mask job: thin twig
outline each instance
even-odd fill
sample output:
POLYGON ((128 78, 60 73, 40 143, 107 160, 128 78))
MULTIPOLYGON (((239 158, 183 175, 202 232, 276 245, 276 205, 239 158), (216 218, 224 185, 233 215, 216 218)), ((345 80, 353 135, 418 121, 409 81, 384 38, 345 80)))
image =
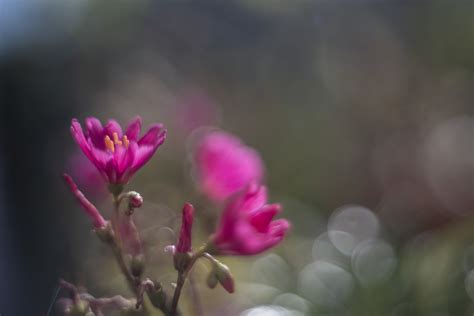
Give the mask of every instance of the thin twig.
POLYGON ((177 311, 178 302, 180 297, 183 286, 186 279, 186 275, 185 277, 186 272, 184 271, 178 273, 178 277, 176 285, 176 288, 173 296, 171 308, 171 313, 170 311, 171 316, 175 316, 177 311))
POLYGON ((171 316, 175 316, 177 311, 177 308, 182 289, 184 285, 186 279, 189 273, 196 262, 200 257, 205 256, 206 256, 206 249, 207 245, 205 245, 191 257, 191 259, 188 264, 185 270, 183 271, 178 271, 178 276, 176 284, 176 288, 173 297, 171 308, 171 313, 170 311, 171 316))
POLYGON ((115 233, 113 241, 111 244, 111 246, 117 262, 122 273, 126 278, 130 289, 136 294, 138 294, 137 286, 141 283, 135 279, 129 270, 126 264, 122 253, 119 229, 119 219, 120 213, 119 215, 120 199, 116 196, 114 196, 114 212, 112 218, 112 226, 115 233))

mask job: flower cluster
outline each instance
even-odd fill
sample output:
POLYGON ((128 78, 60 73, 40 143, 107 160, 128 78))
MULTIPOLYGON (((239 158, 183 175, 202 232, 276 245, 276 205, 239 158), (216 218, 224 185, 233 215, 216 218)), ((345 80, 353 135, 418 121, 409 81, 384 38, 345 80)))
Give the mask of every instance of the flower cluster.
POLYGON ((65 281, 61 283, 73 293, 64 308, 65 312, 72 315, 101 315, 104 302, 113 302, 124 310, 140 309, 147 315, 158 309, 168 316, 179 315, 178 303, 184 283, 195 262, 203 257, 213 265, 206 284, 213 289, 218 283, 231 294, 235 289, 234 280, 228 267, 215 257, 222 255, 243 256, 256 255, 277 245, 285 236, 290 226, 286 219, 273 219, 282 209, 279 204, 268 204, 267 187, 263 184, 264 166, 260 155, 231 134, 220 131, 212 131, 200 136, 193 152, 193 164, 197 178, 198 189, 212 202, 223 209, 216 229, 207 242, 194 252, 192 248, 192 231, 195 209, 190 203, 184 203, 181 228, 176 244, 166 247, 173 255, 175 268, 178 274, 174 294, 170 296, 160 284, 143 277, 145 262, 143 247, 133 216, 134 211, 143 204, 143 197, 136 191, 124 192, 124 187, 136 172, 148 162, 166 138, 166 130, 162 124, 153 124, 143 136, 139 137, 142 123, 141 118, 136 116, 123 133, 121 126, 114 120, 110 120, 104 127, 97 118, 86 118, 85 132, 76 118, 71 121, 71 134, 85 155, 94 165, 107 183, 113 198, 114 211, 110 220, 106 220, 80 190, 68 174, 64 174, 64 180, 90 220, 98 236, 111 247, 121 271, 126 278, 130 288, 136 295, 135 299, 95 299, 87 293, 79 293, 76 287, 65 281))

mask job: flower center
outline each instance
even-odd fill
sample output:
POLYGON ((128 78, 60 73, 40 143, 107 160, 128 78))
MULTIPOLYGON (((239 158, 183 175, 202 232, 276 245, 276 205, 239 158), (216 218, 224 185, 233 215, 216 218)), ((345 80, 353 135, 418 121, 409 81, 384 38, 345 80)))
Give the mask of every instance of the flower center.
POLYGON ((107 135, 106 135, 104 140, 106 148, 112 152, 113 154, 115 151, 115 146, 125 146, 126 150, 127 149, 129 145, 129 141, 126 135, 123 135, 122 139, 121 141, 118 137, 118 135, 115 131, 113 134, 113 140, 107 135))

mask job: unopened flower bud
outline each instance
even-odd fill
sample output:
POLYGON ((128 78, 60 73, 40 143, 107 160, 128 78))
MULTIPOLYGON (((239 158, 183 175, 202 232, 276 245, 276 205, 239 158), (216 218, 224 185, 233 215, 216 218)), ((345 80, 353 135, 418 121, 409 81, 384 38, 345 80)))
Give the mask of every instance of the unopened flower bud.
POLYGON ((191 260, 191 254, 189 253, 182 253, 179 252, 175 253, 173 258, 174 260, 174 266, 176 270, 182 272, 186 270, 191 260))
POLYGON ((127 195, 128 195, 129 203, 129 207, 134 208, 139 208, 141 207, 143 203, 143 199, 141 195, 137 192, 133 191, 129 191, 127 195))
POLYGON ((232 293, 234 292, 234 280, 232 275, 228 267, 220 262, 216 260, 214 267, 215 269, 215 275, 220 284, 222 285, 227 292, 232 293))
POLYGON ((194 208, 191 204, 187 203, 183 206, 182 215, 182 221, 180 233, 178 241, 176 248, 176 253, 185 253, 191 251, 192 242, 191 241, 192 228, 194 215, 194 208))
POLYGON ((68 174, 64 173, 63 178, 72 193, 80 204, 83 209, 92 222, 93 226, 97 229, 101 229, 105 227, 107 223, 98 210, 84 195, 78 188, 76 184, 73 180, 68 174))

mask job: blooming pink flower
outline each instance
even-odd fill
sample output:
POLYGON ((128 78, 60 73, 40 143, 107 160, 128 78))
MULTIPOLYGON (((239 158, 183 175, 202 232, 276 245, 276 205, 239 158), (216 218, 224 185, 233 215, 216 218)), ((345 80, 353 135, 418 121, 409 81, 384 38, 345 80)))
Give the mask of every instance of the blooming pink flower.
POLYGON ((93 225, 96 229, 100 229, 106 227, 107 223, 95 206, 89 201, 79 189, 71 177, 67 174, 63 174, 63 178, 71 191, 76 198, 79 202, 86 213, 91 220, 93 225))
POLYGON ((159 146, 164 142, 166 135, 166 131, 161 124, 153 124, 144 136, 138 139, 141 128, 141 118, 137 117, 131 121, 124 134, 119 124, 115 120, 111 120, 103 127, 100 121, 95 118, 91 117, 86 119, 86 132, 85 135, 80 124, 76 119, 73 119, 71 125, 71 132, 75 140, 89 160, 93 163, 107 182, 111 184, 126 184, 134 173, 142 167, 153 155, 159 146))
POLYGON ((183 206, 182 215, 182 223, 181 227, 180 234, 176 248, 176 253, 186 253, 191 251, 191 238, 192 228, 194 213, 194 208, 191 204, 187 203, 183 206))
POLYGON ((274 216, 282 210, 280 204, 266 204, 267 200, 267 190, 265 186, 260 186, 256 184, 251 184, 242 192, 230 200, 222 215, 217 231, 211 240, 218 254, 239 255, 252 255, 260 253, 278 244, 284 237, 290 226, 289 222, 284 219, 273 220, 274 216))
POLYGON ((261 182, 264 175, 264 166, 259 154, 253 149, 243 144, 239 139, 232 135, 221 131, 215 131, 207 134, 198 142, 194 154, 194 162, 198 177, 199 188, 212 200, 216 202, 223 201, 235 193, 242 190, 251 182, 261 182))

